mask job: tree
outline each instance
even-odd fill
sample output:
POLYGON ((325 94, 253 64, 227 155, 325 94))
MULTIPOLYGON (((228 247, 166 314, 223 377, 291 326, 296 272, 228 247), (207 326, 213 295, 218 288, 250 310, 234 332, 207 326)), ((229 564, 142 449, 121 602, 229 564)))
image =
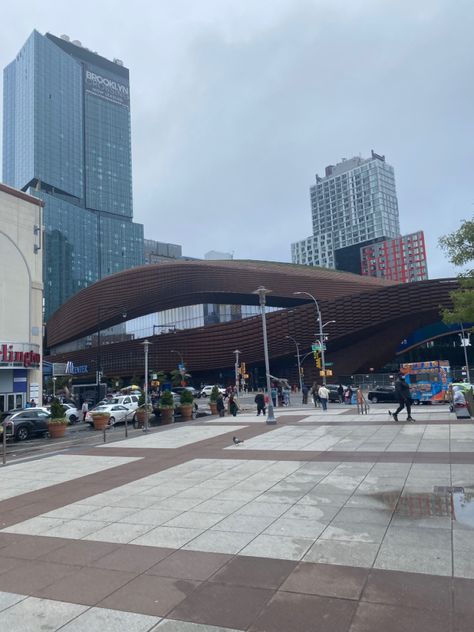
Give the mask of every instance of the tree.
MULTIPOLYGON (((442 310, 442 315, 443 321, 447 324, 452 324, 462 322, 474 322, 474 270, 470 269, 458 274, 459 288, 451 293, 451 298, 453 302, 453 308, 442 310)), ((448 255, 450 262, 457 266, 462 266, 468 264, 474 260, 474 219, 472 220, 464 220, 458 230, 440 238, 439 243, 441 247, 448 255)))

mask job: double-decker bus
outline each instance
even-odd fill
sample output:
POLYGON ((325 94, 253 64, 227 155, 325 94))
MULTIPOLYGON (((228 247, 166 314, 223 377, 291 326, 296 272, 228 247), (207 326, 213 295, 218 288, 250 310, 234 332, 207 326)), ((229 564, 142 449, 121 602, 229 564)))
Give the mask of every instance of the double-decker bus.
POLYGON ((427 361, 423 362, 405 363, 400 365, 400 372, 406 376, 406 381, 410 386, 412 397, 415 404, 426 403, 445 403, 447 400, 447 394, 448 386, 452 381, 452 379, 449 361, 427 361))

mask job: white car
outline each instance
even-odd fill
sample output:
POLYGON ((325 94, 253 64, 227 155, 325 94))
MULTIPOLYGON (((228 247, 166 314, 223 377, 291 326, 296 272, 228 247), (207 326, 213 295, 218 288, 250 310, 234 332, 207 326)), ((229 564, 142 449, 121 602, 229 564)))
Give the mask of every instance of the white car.
MULTIPOLYGON (((203 388, 200 392, 200 397, 208 397, 211 395, 212 389, 215 387, 212 385, 207 385, 203 387, 203 388)), ((226 389, 223 388, 218 386, 219 392, 223 395, 227 394, 226 393, 226 389)))
POLYGON ((134 419, 135 409, 130 409, 120 404, 110 404, 106 405, 102 405, 96 406, 93 410, 88 412, 86 416, 86 422, 92 425, 93 423, 91 412, 106 412, 110 414, 109 423, 110 426, 121 423, 125 423, 125 421, 132 423, 134 419))
POLYGON ((77 422, 80 416, 78 411, 77 408, 70 404, 62 403, 64 404, 62 404, 65 410, 65 416, 69 423, 73 424, 77 422))
POLYGON ((139 395, 126 395, 124 396, 119 396, 111 398, 106 400, 107 404, 103 405, 121 405, 125 407, 130 410, 136 410, 138 407, 139 395))

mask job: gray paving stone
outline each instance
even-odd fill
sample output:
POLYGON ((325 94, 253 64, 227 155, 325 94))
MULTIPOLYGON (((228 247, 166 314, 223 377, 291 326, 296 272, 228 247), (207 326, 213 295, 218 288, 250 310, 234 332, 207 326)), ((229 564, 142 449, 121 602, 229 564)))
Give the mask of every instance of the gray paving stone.
POLYGON ((371 568, 374 562, 380 545, 375 543, 355 542, 347 542, 339 540, 324 540, 319 538, 311 547, 303 558, 303 561, 371 568))
POLYGON ((61 632, 148 632, 155 627, 161 618, 146 615, 103 608, 91 608, 61 628, 61 632))

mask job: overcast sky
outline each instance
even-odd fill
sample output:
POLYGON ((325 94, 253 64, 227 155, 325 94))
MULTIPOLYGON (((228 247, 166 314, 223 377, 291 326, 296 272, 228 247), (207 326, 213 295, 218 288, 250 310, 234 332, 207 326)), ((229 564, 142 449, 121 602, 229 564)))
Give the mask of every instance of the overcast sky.
POLYGON ((3 2, 0 26, 0 67, 9 64, 34 28, 42 33, 67 34, 108 58, 122 58, 131 75, 134 200, 134 219, 145 224, 146 237, 182 244, 184 254, 200 257, 209 249, 235 252, 235 257, 290 261, 290 243, 311 234, 309 187, 327 165, 355 155, 369 156, 372 148, 395 167, 402 234, 424 228, 428 243, 428 264, 431 277, 451 275, 453 270, 437 247, 437 237, 458 227, 461 220, 473 215, 474 115, 473 49, 474 7, 472 0, 138 0, 25 1, 3 2))

